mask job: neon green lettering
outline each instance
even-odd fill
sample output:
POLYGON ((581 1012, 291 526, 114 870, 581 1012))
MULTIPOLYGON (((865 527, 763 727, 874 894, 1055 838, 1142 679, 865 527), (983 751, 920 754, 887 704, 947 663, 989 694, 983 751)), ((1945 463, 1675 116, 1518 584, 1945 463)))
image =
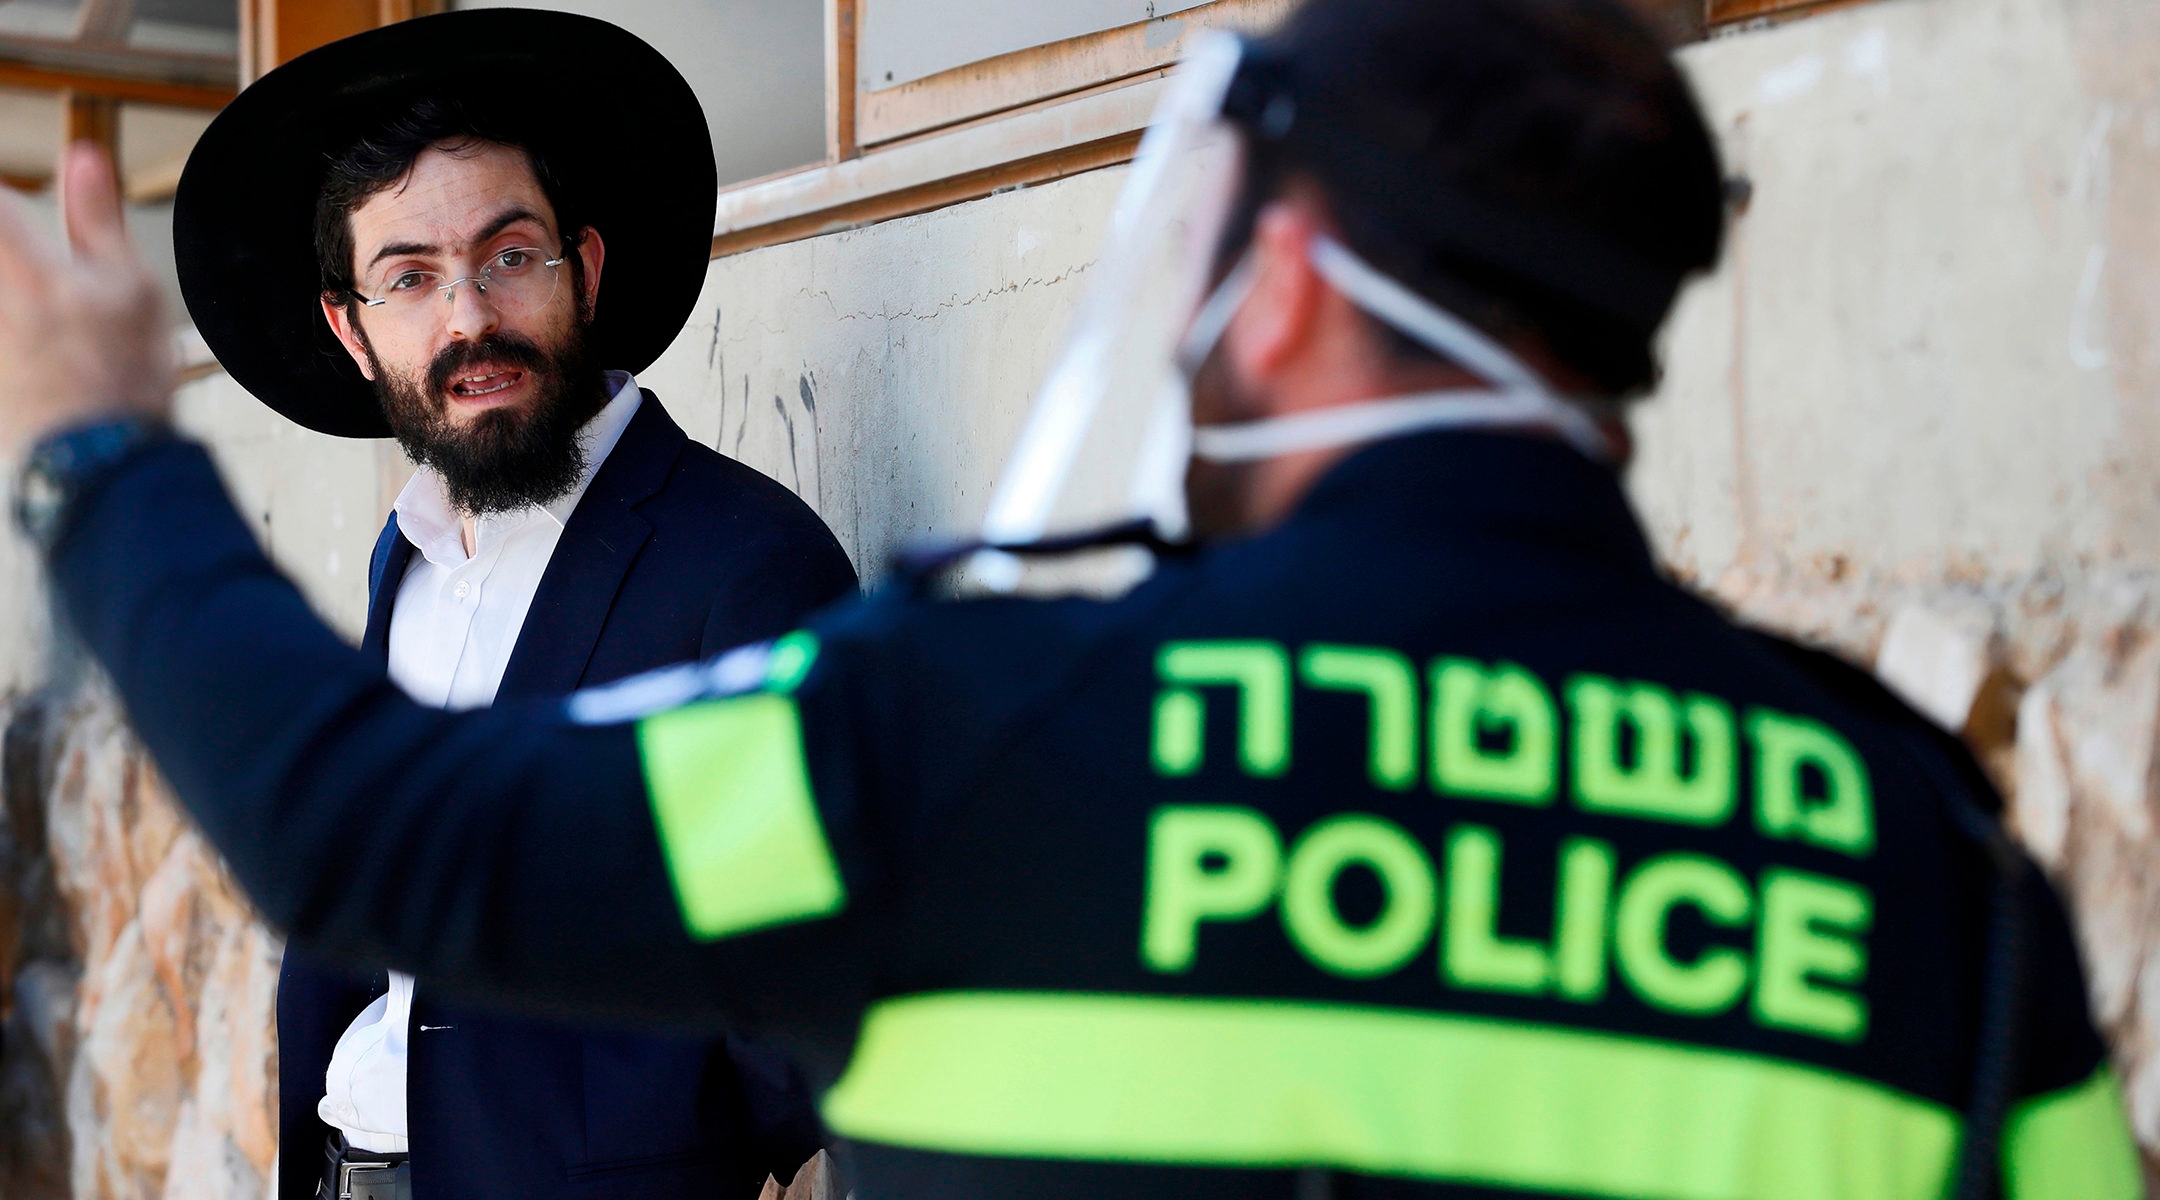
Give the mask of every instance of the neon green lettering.
POLYGON ((1573 787, 1577 801, 1584 810, 1714 826, 1730 818, 1736 791, 1735 727, 1730 707, 1715 698, 1691 693, 1682 704, 1669 690, 1647 682, 1625 684, 1597 675, 1579 675, 1566 688, 1573 717, 1573 787), (1682 774, 1682 716, 1696 752, 1693 773, 1682 774), (1634 731, 1633 764, 1622 762, 1622 726, 1634 731))
POLYGON ((1637 868, 1621 888, 1616 910, 1615 949, 1622 976, 1645 1003, 1668 1012, 1707 1017, 1727 1010, 1738 1000, 1747 983, 1748 969, 1745 954, 1729 946, 1705 949, 1692 964, 1673 960, 1665 942, 1671 909, 1684 902, 1693 905, 1712 923, 1729 929, 1743 926, 1750 918, 1752 903, 1747 881, 1725 864, 1700 855, 1670 854, 1651 859, 1637 868))
POLYGON ((1563 844, 1560 857, 1554 961, 1554 973, 1559 993, 1570 1000, 1595 1003, 1603 998, 1607 984, 1606 940, 1608 931, 1611 894, 1616 869, 1614 850, 1608 843, 1578 837, 1563 844))
POLYGON ((1179 688, 1167 688, 1158 693, 1155 704, 1152 756, 1157 773, 1167 776, 1186 776, 1197 772, 1202 760, 1205 722, 1205 703, 1197 691, 1179 688))
POLYGON ((1865 888, 1847 882, 1787 869, 1773 869, 1765 874, 1762 886, 1762 914, 1758 930, 1758 979, 1752 1013, 1762 1025, 1814 1034, 1842 1042, 1857 1042, 1867 1034, 1868 1012, 1863 996, 1827 984, 1858 985, 1866 975, 1866 951, 1861 938, 1872 926, 1872 897, 1865 888))
POLYGON ((1158 773, 1170 776, 1191 775, 1200 769, 1204 746, 1205 702, 1197 687, 1231 685, 1239 690, 1239 759, 1245 773, 1266 777, 1280 776, 1288 768, 1290 707, 1288 657, 1280 645, 1264 641, 1173 642, 1162 647, 1157 659, 1158 677, 1166 686, 1155 704, 1152 760, 1158 773))
POLYGON ((1188 971, 1195 959, 1198 927, 1203 920, 1234 921, 1250 918, 1263 910, 1274 897, 1281 870, 1281 842, 1273 824, 1260 814, 1244 807, 1159 807, 1151 819, 1141 957, 1151 970, 1172 974, 1188 971))
POLYGON ((1557 772, 1557 717, 1552 698, 1539 678, 1520 666, 1502 663, 1489 669, 1469 659, 1443 658, 1433 663, 1432 766, 1434 788, 1446 793, 1540 805, 1551 801, 1557 772), (1506 732, 1511 743, 1505 749, 1489 751, 1480 745, 1480 732, 1506 732))
POLYGON ((1748 713, 1747 726, 1755 751, 1755 784, 1758 826, 1765 835, 1782 839, 1799 840, 1859 857, 1871 854, 1875 838, 1869 777, 1864 761, 1847 740, 1819 721, 1756 708, 1748 713), (1821 774, 1825 792, 1820 798, 1806 795, 1803 770, 1810 767, 1821 774))
POLYGON ((1396 824, 1374 816, 1347 814, 1329 818, 1308 829, 1293 848, 1284 878, 1281 915, 1286 933, 1310 962, 1324 970, 1349 978, 1368 978, 1391 973, 1412 959, 1430 938, 1434 922, 1437 886, 1429 858, 1415 839, 1396 824), (1333 890, 1338 874, 1351 863, 1362 863, 1376 874, 1387 895, 1379 915, 1362 928, 1345 923, 1334 905, 1333 890))
POLYGON ((1369 740, 1370 778, 1377 787, 1405 791, 1417 782, 1416 739, 1417 679, 1410 661, 1393 650, 1348 646, 1316 645, 1305 648, 1300 659, 1301 677, 1308 686, 1322 689, 1361 692, 1369 698, 1369 740))
POLYGON ((1530 940, 1504 938, 1497 933, 1502 842, 1497 832, 1481 825, 1459 825, 1449 832, 1446 857, 1447 916, 1442 965, 1447 980, 1455 986, 1472 989, 1533 994, 1545 991, 1552 978, 1552 965, 1546 948, 1530 940))

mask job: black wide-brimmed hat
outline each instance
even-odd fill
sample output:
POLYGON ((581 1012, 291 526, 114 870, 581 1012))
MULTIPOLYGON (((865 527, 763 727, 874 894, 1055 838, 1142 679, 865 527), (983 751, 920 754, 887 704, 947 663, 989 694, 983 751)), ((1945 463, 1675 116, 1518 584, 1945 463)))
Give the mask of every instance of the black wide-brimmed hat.
POLYGON ((191 317, 218 361, 237 382, 283 416, 319 432, 348 437, 390 436, 375 394, 319 312, 322 284, 312 227, 328 162, 426 97, 473 101, 512 118, 606 242, 605 268, 590 348, 599 367, 641 371, 671 343, 696 304, 709 258, 717 185, 710 134, 695 93, 663 55, 638 37, 605 21, 564 12, 476 8, 397 23, 321 47, 271 71, 246 89, 214 119, 189 157, 175 196, 175 248, 181 290, 191 317))

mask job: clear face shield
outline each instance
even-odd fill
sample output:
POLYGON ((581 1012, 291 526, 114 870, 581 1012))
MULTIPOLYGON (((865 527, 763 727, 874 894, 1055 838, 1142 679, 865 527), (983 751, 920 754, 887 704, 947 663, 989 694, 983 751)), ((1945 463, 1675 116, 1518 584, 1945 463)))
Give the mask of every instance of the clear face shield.
MULTIPOLYGON (((1241 175, 1241 136, 1220 114, 1242 53, 1238 39, 1225 35, 1205 40, 1181 64, 1142 139, 1076 317, 992 495, 981 532, 985 541, 1001 544, 1027 543, 1144 519, 1169 538, 1184 532, 1182 480, 1189 444, 1189 402, 1173 362, 1208 284, 1211 261, 1241 175)), ((1024 567, 1014 557, 985 552, 970 564, 972 576, 992 590, 1010 590, 1021 582, 1024 567)))
MULTIPOLYGON (((1508 425, 1546 428, 1596 459, 1611 453, 1593 402, 1561 400, 1532 369, 1487 336, 1365 263, 1337 240, 1317 237, 1307 251, 1315 271, 1366 313, 1436 351, 1490 386, 1408 395, 1307 413, 1194 429, 1188 382, 1229 325, 1250 288, 1250 260, 1241 261, 1210 289, 1220 242, 1242 179, 1244 134, 1222 111, 1246 50, 1238 37, 1221 33, 1204 41, 1182 62, 1141 143, 1079 312, 992 494, 981 537, 994 546, 1054 541, 1116 526, 1146 526, 1163 541, 1179 541, 1189 529, 1183 485, 1189 459, 1236 462, 1374 440, 1422 428, 1508 425)), ((978 551, 967 563, 972 582, 990 591, 1115 591, 1145 576, 1153 558, 1135 546, 1089 562, 1042 562, 995 550, 978 551)), ((1286 100, 1259 113, 1260 126, 1296 119, 1286 100)))

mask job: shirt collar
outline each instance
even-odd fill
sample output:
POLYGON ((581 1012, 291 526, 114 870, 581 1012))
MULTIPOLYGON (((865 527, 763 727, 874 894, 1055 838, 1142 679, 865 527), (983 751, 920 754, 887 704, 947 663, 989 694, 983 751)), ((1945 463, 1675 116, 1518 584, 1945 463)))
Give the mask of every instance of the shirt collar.
MULTIPOLYGON (((603 375, 612 399, 576 433, 584 452, 585 468, 574 488, 547 504, 485 515, 476 523, 476 546, 483 546, 539 516, 564 527, 599 469, 620 440, 643 400, 636 379, 629 372, 609 371, 603 375)), ((446 483, 434 468, 422 465, 402 489, 393 506, 402 535, 434 565, 453 568, 467 561, 460 529, 460 516, 449 501, 446 483)))

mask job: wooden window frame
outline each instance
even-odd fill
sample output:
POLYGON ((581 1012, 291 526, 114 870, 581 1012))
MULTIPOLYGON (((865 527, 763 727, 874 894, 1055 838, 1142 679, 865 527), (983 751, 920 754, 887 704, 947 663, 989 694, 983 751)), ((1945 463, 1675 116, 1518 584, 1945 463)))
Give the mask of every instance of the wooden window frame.
MULTIPOLYGON (((856 48, 862 6, 879 0, 825 0, 826 154, 820 163, 724 188, 718 202, 711 253, 716 258, 922 212, 1130 160, 1171 68, 1204 30, 1269 28, 1296 7, 1297 0, 1215 0, 1171 15, 993 57, 891 87, 866 92, 858 79, 856 48)), ((1868 0, 1629 0, 1677 46, 1723 32, 1809 15, 1868 0)))
POLYGON ((1762 25, 1778 23, 1865 3, 1870 0, 1704 0, 1704 19, 1711 30, 1726 32, 1762 25))
POLYGON ((1171 68, 1203 33, 1221 28, 1252 29, 1274 24, 1295 7, 1291 0, 1218 0, 1160 18, 1012 52, 857 96, 855 117, 858 142, 865 148, 917 136, 936 130, 1171 68))
MULTIPOLYGON (((135 16, 133 0, 81 0, 71 33, 64 38, 0 34, 0 86, 56 94, 61 111, 61 145, 87 140, 104 147, 118 158, 121 105, 131 103, 195 109, 220 109, 237 92, 237 63, 233 57, 143 49, 126 44, 135 16)), ((0 183, 24 191, 39 191, 50 184, 50 172, 38 171, 0 175, 0 183)), ((129 179, 129 195, 133 198, 135 180, 129 179)))
POLYGON ((827 145, 825 161, 722 190, 711 253, 719 257, 933 209, 1130 160, 1172 65, 1208 29, 1265 29, 1293 9, 1297 0, 1218 0, 1168 16, 1001 55, 889 88, 865 92, 857 79, 855 41, 862 0, 825 0, 827 145))
POLYGON ((187 108, 218 109, 236 95, 235 62, 232 58, 155 51, 24 36, 0 37, 0 86, 30 91, 70 91, 121 101, 187 108))

